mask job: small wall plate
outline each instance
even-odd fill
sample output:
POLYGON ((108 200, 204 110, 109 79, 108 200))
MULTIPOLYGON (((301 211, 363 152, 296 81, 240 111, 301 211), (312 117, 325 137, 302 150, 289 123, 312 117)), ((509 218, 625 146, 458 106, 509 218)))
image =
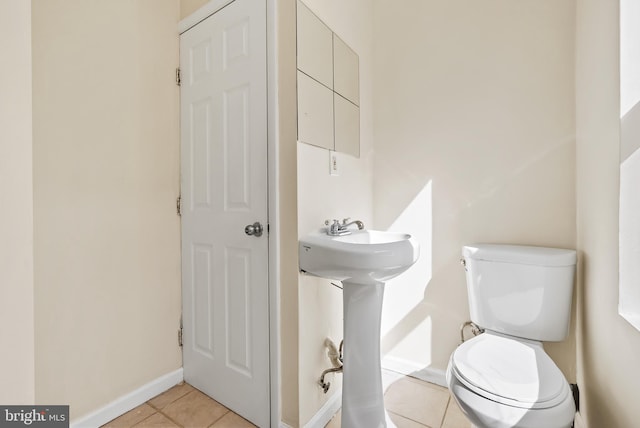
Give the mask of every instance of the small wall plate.
POLYGON ((333 151, 329 151, 330 157, 330 175, 333 176, 339 176, 338 157, 338 156, 337 152, 333 151))

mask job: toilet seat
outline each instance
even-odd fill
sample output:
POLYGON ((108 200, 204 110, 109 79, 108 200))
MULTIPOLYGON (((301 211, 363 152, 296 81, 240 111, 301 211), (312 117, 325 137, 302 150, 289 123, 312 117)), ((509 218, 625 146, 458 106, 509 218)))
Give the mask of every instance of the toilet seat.
POLYGON ((471 391, 490 400, 510 406, 528 409, 543 409, 556 406, 563 402, 571 392, 563 374, 543 349, 541 343, 529 340, 512 337, 493 332, 486 332, 460 345, 453 353, 451 359, 451 367, 454 375, 471 391))

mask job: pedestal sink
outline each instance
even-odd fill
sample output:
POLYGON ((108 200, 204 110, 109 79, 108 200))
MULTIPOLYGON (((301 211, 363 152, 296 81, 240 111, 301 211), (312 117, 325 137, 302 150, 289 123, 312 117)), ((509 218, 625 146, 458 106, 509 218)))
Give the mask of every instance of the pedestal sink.
POLYGON ((342 406, 342 428, 382 428, 388 426, 384 406, 381 374, 380 341, 381 314, 385 281, 399 275, 417 261, 419 248, 414 238, 407 234, 368 230, 355 231, 347 235, 331 236, 323 229, 303 237, 299 243, 299 255, 300 271, 317 276, 342 281, 343 286, 344 336, 342 406))

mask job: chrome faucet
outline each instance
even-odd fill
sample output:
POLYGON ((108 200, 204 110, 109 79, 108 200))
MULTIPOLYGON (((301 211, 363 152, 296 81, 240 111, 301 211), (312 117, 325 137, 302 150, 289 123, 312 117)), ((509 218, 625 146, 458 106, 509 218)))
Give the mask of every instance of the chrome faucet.
POLYGON ((347 228, 351 225, 356 224, 359 230, 364 230, 364 223, 359 220, 349 221, 349 218, 344 218, 341 224, 339 220, 334 219, 331 223, 329 220, 324 221, 327 226, 327 234, 333 236, 337 236, 349 234, 352 232, 347 228))

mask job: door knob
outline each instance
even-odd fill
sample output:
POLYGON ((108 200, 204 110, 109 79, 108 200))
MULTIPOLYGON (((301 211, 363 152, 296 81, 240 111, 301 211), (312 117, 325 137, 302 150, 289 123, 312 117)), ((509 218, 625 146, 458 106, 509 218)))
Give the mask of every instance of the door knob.
POLYGON ((249 235, 250 236, 260 237, 262 235, 263 231, 263 227, 259 222, 255 222, 255 223, 251 225, 247 225, 245 228, 245 234, 249 235))

